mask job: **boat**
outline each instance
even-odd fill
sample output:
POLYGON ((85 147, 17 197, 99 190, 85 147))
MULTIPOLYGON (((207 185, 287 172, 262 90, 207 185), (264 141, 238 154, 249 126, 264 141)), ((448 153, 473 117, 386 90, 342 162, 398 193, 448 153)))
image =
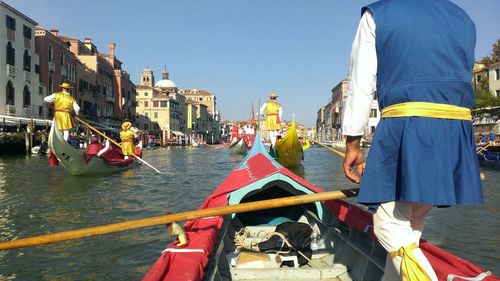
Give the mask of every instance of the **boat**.
POLYGON ((243 136, 244 141, 247 148, 249 150, 251 149, 254 143, 255 139, 255 134, 246 134, 246 132, 243 136))
MULTIPOLYGON (((205 280, 209 281, 222 280, 379 280, 383 273, 386 254, 374 237, 372 225, 372 214, 362 208, 342 200, 330 200, 299 205, 221 216, 213 216, 189 220, 184 224, 182 236, 170 243, 142 280, 148 281, 167 280, 205 280), (249 248, 269 242, 279 228, 283 229, 285 224, 289 226, 300 224, 301 229, 310 229, 309 243, 301 253, 307 257, 306 262, 301 261, 298 253, 284 252, 279 254, 253 251, 249 248)), ((259 133, 252 149, 242 161, 206 199, 199 210, 225 207, 269 199, 283 200, 288 196, 321 193, 322 189, 297 176, 282 166, 268 154, 263 145, 259 133)), ((420 246, 435 269, 441 281, 454 276, 477 277, 485 277, 471 280, 498 280, 493 275, 489 275, 482 269, 427 242, 421 241, 420 246)))
POLYGON ((245 144, 244 138, 239 138, 235 140, 229 145, 229 150, 231 154, 246 154, 247 152, 247 148, 245 144))
POLYGON ((294 167, 299 166, 303 157, 303 149, 298 136, 296 128, 295 122, 292 121, 288 130, 285 136, 277 141, 274 148, 274 153, 278 162, 285 167, 294 167))
POLYGON ((485 150, 487 151, 477 153, 479 163, 481 167, 487 167, 491 168, 500 169, 500 154, 498 153, 490 152, 489 150, 485 150))
MULTIPOLYGON (((121 149, 108 143, 104 147, 107 149, 99 151, 99 155, 95 154, 92 155, 86 154, 84 149, 77 149, 72 146, 65 140, 60 132, 57 128, 57 122, 54 121, 49 134, 48 143, 50 151, 57 159, 62 167, 72 175, 82 176, 104 174, 118 172, 130 169, 137 166, 140 162, 131 157, 125 160, 121 153, 121 149)), ((142 142, 138 142, 140 143, 135 147, 136 155, 141 156, 142 154, 142 142)))

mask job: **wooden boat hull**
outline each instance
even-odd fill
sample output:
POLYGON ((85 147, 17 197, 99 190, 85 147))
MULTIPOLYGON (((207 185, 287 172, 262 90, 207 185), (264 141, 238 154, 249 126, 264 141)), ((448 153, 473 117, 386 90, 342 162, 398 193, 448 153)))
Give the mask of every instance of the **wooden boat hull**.
POLYGON ((276 154, 277 161, 285 167, 294 167, 299 166, 303 157, 303 149, 297 134, 295 122, 292 122, 290 127, 285 136, 279 140, 278 140, 274 149, 276 154))
POLYGON ((108 165, 104 160, 99 157, 93 157, 87 161, 84 155, 84 150, 74 148, 66 141, 64 139, 62 135, 57 128, 57 122, 53 122, 49 135, 48 142, 49 148, 59 161, 59 163, 66 171, 72 175, 81 176, 105 174, 118 172, 130 169, 138 165, 138 161, 136 160, 127 165, 117 166, 108 165))
MULTIPOLYGON (((379 280, 383 273, 386 253, 374 239, 371 213, 341 200, 332 200, 282 208, 271 209, 233 215, 209 217, 187 221, 184 226, 189 242, 185 245, 179 247, 176 240, 167 247, 143 280, 379 280), (231 264, 235 246, 232 239, 237 236, 237 226, 248 228, 250 243, 261 230, 268 232, 282 220, 305 221, 319 232, 320 238, 315 241, 311 264, 298 267, 261 267, 243 267, 231 264)), ((324 191, 292 173, 274 160, 265 151, 258 134, 254 147, 238 166, 201 205, 200 209, 205 209, 294 195, 317 193, 324 191)), ((483 270, 422 240, 420 246, 435 269, 440 280, 446 280, 449 274, 472 277, 482 274, 483 270)), ((484 280, 497 280, 487 276, 484 280)))
POLYGON ((247 146, 246 148, 245 142, 243 138, 241 138, 236 142, 234 143, 229 146, 229 150, 231 154, 239 154, 243 155, 247 153, 247 146))
POLYGON ((478 159, 480 166, 485 167, 493 168, 496 169, 500 169, 500 154, 488 152, 480 154, 478 154, 478 159))

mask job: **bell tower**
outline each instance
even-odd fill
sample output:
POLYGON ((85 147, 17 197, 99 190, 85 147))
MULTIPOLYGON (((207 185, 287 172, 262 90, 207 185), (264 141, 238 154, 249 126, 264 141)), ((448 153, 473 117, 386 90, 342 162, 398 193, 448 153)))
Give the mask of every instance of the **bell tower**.
POLYGON ((154 75, 152 70, 147 67, 142 72, 140 76, 140 85, 146 86, 153 87, 155 82, 154 81, 154 75))

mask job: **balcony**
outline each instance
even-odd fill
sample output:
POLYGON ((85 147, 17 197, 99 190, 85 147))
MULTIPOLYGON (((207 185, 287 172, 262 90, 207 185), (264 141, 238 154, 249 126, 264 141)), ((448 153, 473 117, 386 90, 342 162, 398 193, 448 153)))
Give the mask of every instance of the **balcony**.
POLYGON ((16 112, 16 109, 14 105, 6 105, 6 115, 9 116, 15 116, 16 112))
POLYGON ((23 114, 24 117, 31 117, 32 115, 32 111, 31 107, 24 107, 23 114))
POLYGON ((61 76, 67 78, 68 76, 68 70, 66 66, 62 66, 61 69, 61 76))
POLYGON ((9 64, 6 64, 6 75, 12 78, 16 77, 15 76, 15 67, 9 64))
POLYGON ((48 71, 51 72, 55 72, 55 63, 53 62, 48 62, 48 71))
POLYGON ((107 101, 105 102, 110 102, 115 103, 115 98, 111 95, 106 95, 105 99, 107 101))
POLYGON ((24 77, 25 81, 30 82, 31 82, 31 73, 27 71, 24 71, 24 77))

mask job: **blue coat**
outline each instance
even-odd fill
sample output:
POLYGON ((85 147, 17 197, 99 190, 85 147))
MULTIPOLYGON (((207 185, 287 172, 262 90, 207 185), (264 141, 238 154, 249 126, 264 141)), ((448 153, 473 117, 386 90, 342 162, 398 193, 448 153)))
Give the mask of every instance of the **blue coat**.
MULTIPOLYGON (((404 102, 418 101, 449 104, 471 108, 476 100, 471 84, 472 68, 474 63, 475 25, 463 10, 447 0, 383 0, 364 7, 363 11, 370 10, 376 22, 377 80, 377 95, 380 108, 404 102)), ((406 201, 419 202, 432 205, 477 204, 483 201, 477 156, 475 150, 474 133, 471 121, 442 119, 421 117, 384 118, 378 124, 367 159, 366 169, 362 178, 359 202, 368 205, 391 201, 406 201)))

